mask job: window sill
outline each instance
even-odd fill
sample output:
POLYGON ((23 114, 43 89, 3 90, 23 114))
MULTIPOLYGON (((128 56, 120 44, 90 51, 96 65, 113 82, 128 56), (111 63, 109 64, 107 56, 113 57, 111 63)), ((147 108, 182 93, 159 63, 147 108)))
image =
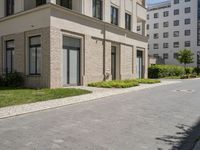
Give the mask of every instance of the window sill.
POLYGON ((37 75, 28 75, 25 77, 41 77, 41 73, 39 76, 39 74, 37 75))

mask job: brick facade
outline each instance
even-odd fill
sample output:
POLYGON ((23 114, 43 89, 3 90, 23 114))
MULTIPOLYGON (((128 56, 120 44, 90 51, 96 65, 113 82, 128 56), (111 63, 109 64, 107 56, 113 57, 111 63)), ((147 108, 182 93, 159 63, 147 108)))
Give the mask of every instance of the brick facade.
POLYGON ((112 79, 111 70, 111 48, 112 44, 117 45, 118 49, 117 55, 118 59, 117 68, 117 79, 130 79, 135 77, 136 59, 136 48, 133 46, 120 43, 113 43, 110 41, 100 39, 87 35, 80 35, 66 31, 53 27, 46 27, 48 28, 43 28, 24 32, 16 34, 4 36, 1 39, 0 58, 0 69, 2 74, 2 66, 4 66, 4 60, 5 52, 3 52, 3 49, 5 41, 13 39, 15 42, 14 67, 14 69, 18 72, 24 73, 25 77, 25 82, 27 87, 34 87, 41 88, 45 87, 50 88, 58 88, 63 86, 63 57, 63 49, 62 44, 63 36, 67 36, 80 38, 82 43, 81 46, 81 84, 86 85, 92 82, 102 81, 105 79, 105 75, 108 75, 107 81, 112 79), (30 76, 29 73, 28 58, 29 60, 28 53, 29 46, 28 43, 29 37, 36 35, 41 35, 42 59, 42 72, 40 76, 30 76))

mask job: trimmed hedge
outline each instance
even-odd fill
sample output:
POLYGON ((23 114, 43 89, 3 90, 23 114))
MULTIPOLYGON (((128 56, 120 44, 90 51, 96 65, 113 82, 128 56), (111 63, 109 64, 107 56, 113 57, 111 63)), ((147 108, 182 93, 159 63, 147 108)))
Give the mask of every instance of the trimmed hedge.
POLYGON ((109 88, 127 88, 137 86, 139 86, 139 83, 135 81, 128 80, 124 80, 120 81, 121 80, 117 81, 119 80, 116 80, 112 81, 107 81, 92 83, 88 84, 88 86, 94 87, 109 88))
POLYGON ((186 71, 185 73, 185 68, 181 66, 169 65, 156 65, 149 67, 148 71, 149 77, 150 78, 162 78, 174 76, 181 76, 185 75, 186 71))
POLYGON ((160 83, 160 80, 146 79, 131 79, 127 80, 119 80, 109 81, 105 81, 93 83, 88 84, 88 86, 94 87, 109 88, 127 88, 137 86, 140 84, 151 84, 160 83))

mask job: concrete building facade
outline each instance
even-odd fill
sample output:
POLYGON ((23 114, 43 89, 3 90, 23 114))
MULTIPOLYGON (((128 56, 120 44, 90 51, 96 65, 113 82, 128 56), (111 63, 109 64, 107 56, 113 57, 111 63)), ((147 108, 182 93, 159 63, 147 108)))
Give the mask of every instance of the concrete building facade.
POLYGON ((0 75, 16 71, 24 74, 26 86, 44 88, 42 87, 55 88, 73 85, 85 85, 91 82, 107 80, 118 80, 134 78, 147 78, 147 73, 148 61, 147 40, 145 28, 146 24, 146 9, 144 0, 79 0, 75 1, 69 0, 16 0, 0 0, 0 75))
POLYGON ((147 19, 147 35, 149 38, 149 54, 155 57, 163 58, 165 60, 165 64, 171 64, 180 65, 176 58, 178 57, 177 53, 184 48, 193 50, 194 56, 194 63, 190 66, 196 66, 197 62, 197 58, 196 56, 198 51, 200 51, 200 25, 198 25, 200 18, 200 0, 169 0, 161 3, 152 4, 148 6, 147 19))

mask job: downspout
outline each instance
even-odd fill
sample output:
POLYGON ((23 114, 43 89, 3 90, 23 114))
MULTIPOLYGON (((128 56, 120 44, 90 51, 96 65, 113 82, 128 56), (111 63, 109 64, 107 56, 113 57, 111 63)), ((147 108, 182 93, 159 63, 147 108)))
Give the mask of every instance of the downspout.
POLYGON ((106 51, 106 44, 105 46, 106 42, 105 40, 106 38, 106 29, 105 24, 104 22, 103 33, 103 70, 104 82, 106 79, 106 57, 105 59, 106 51))

